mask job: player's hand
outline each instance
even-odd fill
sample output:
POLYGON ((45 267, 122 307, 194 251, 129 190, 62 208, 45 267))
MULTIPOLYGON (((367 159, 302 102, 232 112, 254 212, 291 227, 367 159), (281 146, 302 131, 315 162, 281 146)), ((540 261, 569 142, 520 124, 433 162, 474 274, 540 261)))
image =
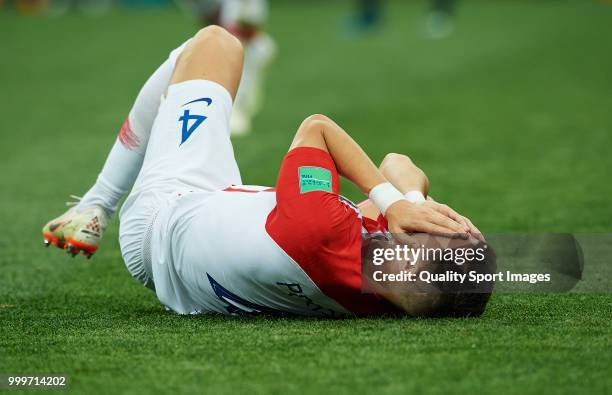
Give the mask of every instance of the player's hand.
POLYGON ((450 218, 456 222, 459 223, 467 228, 469 233, 480 240, 484 242, 485 241, 481 233, 470 220, 470 219, 458 213, 450 207, 444 204, 439 203, 428 197, 428 200, 422 205, 428 206, 440 213, 450 218))
POLYGON ((417 204, 402 200, 390 205, 385 214, 389 226, 389 230, 393 233, 409 233, 420 232, 447 236, 451 235, 461 237, 467 237, 469 232, 469 227, 462 223, 455 220, 440 212, 440 207, 435 207, 431 204, 417 204))

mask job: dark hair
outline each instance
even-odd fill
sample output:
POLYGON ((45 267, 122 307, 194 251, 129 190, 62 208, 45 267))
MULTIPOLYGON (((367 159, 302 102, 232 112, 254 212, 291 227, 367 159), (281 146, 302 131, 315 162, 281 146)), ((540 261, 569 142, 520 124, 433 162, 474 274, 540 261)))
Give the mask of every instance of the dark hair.
POLYGON ((475 259, 459 262, 455 259, 438 259, 422 262, 418 269, 419 271, 427 270, 431 273, 442 273, 449 270, 449 266, 456 272, 465 276, 465 281, 461 282, 453 281, 442 281, 433 283, 436 295, 435 301, 431 304, 431 309, 424 315, 432 317, 477 317, 483 314, 494 287, 493 275, 497 270, 495 252, 489 245, 481 241, 467 243, 461 239, 454 239, 449 241, 446 249, 457 250, 462 248, 464 253, 471 251, 470 255, 475 255, 478 251, 483 259, 479 260, 475 259), (473 278, 479 275, 482 280, 478 282, 470 280, 470 273, 473 278))
POLYGON ((496 271, 496 259, 494 251, 488 244, 473 237, 466 238, 456 238, 418 233, 411 234, 386 234, 366 239, 362 245, 362 274, 364 278, 364 291, 378 293, 409 315, 431 317, 457 317, 480 316, 484 311, 494 287, 493 275, 496 271), (401 258, 394 254, 389 258, 382 258, 379 251, 398 250, 398 254, 407 249, 420 252, 419 256, 413 255, 408 259, 404 253, 401 258), (393 280, 387 276, 387 280, 374 280, 374 273, 380 273, 395 276, 399 275, 405 280, 393 280), (435 276, 433 280, 424 277, 435 276), (479 281, 473 281, 480 275, 479 281))

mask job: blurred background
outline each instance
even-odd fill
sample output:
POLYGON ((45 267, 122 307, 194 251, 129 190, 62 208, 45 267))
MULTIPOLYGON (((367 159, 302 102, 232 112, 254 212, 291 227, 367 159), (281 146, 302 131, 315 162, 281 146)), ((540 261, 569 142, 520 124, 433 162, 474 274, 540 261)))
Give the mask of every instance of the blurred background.
MULTIPOLYGON (((234 148, 246 184, 274 185, 280 163, 301 120, 313 113, 326 113, 351 133, 376 162, 390 152, 406 153, 429 174, 432 195, 468 216, 484 233, 610 232, 612 184, 612 4, 598 0, 362 0, 86 1, 0 1, 0 217, 3 225, 0 243, 0 371, 17 373, 66 372, 73 376, 75 389, 85 393, 202 393, 228 394, 311 393, 362 394, 383 393, 609 393, 610 379, 610 337, 611 295, 495 295, 484 317, 477 320, 237 320, 220 317, 179 317, 165 313, 153 293, 144 291, 126 272, 117 243, 118 220, 113 219, 95 259, 85 262, 42 246, 41 226, 63 212, 70 194, 81 195, 92 185, 142 84, 170 53, 206 23, 221 23, 242 39, 247 49, 247 64, 232 121, 234 148)), ((364 197, 346 183, 341 192, 357 202, 364 197)))
MULTIPOLYGON (((609 230, 612 155, 612 5, 609 1, 589 0, 504 1, 452 0, 393 1, 389 0, 176 0, 0 0, 0 113, 0 159, 5 169, 1 210, 10 217, 20 203, 36 214, 24 228, 37 234, 39 226, 59 210, 68 193, 82 194, 93 182, 141 85, 166 56, 202 26, 211 23, 220 23, 242 39, 247 49, 247 64, 232 123, 236 153, 246 184, 274 184, 279 163, 301 119, 312 113, 323 113, 336 119, 378 162, 388 152, 406 153, 430 175, 433 196, 452 205, 469 216, 485 231, 532 230, 592 231, 609 230)), ((356 190, 346 185, 343 193, 358 201, 361 197, 356 190)))

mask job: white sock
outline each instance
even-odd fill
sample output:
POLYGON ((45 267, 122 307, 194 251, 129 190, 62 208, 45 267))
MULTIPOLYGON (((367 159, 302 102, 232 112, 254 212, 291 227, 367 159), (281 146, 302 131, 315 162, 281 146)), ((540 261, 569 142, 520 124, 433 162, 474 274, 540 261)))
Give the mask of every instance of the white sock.
POLYGON ((153 123, 157 114, 161 98, 166 91, 172 75, 177 58, 187 43, 187 42, 171 52, 169 57, 151 76, 146 82, 139 93, 131 110, 120 131, 119 135, 108 156, 102 170, 95 183, 84 196, 78 205, 78 209, 83 209, 92 205, 100 205, 110 216, 116 211, 119 201, 132 187, 141 169, 153 123))

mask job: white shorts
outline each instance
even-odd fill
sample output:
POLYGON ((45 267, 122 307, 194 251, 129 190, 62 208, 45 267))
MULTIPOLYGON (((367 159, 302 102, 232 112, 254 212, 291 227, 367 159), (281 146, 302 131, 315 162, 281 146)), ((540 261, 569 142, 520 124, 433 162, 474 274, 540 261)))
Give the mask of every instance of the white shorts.
POLYGON ((178 195, 192 191, 215 191, 229 186, 242 184, 230 139, 229 121, 232 107, 232 100, 228 91, 222 86, 214 82, 205 80, 194 80, 172 85, 168 88, 167 96, 162 99, 146 150, 143 166, 132 190, 120 212, 120 230, 119 239, 123 257, 130 274, 144 284, 152 288, 150 265, 148 253, 152 227, 156 216, 160 209, 178 195))

